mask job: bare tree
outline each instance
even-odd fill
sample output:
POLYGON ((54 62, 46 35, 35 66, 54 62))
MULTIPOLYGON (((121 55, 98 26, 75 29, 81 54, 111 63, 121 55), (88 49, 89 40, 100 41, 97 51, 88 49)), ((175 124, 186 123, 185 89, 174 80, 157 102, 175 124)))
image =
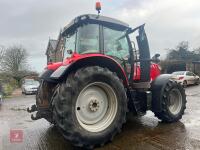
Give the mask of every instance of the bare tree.
POLYGON ((199 61, 200 59, 200 50, 196 49, 197 50, 190 50, 189 45, 190 44, 186 41, 181 41, 183 42, 180 42, 176 48, 172 49, 170 49, 169 53, 167 55, 167 60, 172 60, 187 61, 199 61))
POLYGON ((2 62, 5 50, 5 48, 4 47, 0 45, 0 62, 2 62))
POLYGON ((2 71, 3 64, 2 66, 2 64, 5 52, 5 48, 4 47, 0 45, 0 71, 2 71))
POLYGON ((26 69, 27 63, 27 57, 28 57, 26 49, 25 49, 21 46, 13 46, 8 48, 7 48, 5 52, 2 60, 4 61, 0 64, 2 64, 2 68, 4 72, 8 73, 13 76, 16 80, 19 80, 21 77, 23 73, 24 72, 25 72, 27 68, 26 69))

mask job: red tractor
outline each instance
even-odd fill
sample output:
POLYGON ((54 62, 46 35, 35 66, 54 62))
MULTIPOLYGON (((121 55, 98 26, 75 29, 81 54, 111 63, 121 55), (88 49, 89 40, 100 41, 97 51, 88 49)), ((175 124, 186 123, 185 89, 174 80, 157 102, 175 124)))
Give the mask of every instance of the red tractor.
POLYGON ((36 105, 33 105, 29 112, 37 111, 36 116, 31 115, 33 120, 44 118, 51 123, 56 125, 64 137, 76 146, 81 147, 92 148, 102 146, 113 139, 115 135, 121 131, 122 126, 126 121, 126 115, 128 111, 138 115, 144 115, 147 110, 151 110, 161 121, 170 123, 178 121, 182 116, 186 107, 186 97, 185 92, 181 85, 172 80, 170 75, 160 75, 160 71, 158 65, 154 62, 158 61, 158 54, 151 59, 148 42, 144 28, 144 24, 135 28, 131 28, 125 23, 118 20, 98 15, 82 15, 77 17, 69 24, 65 27, 62 35, 65 40, 64 61, 56 63, 48 64, 44 71, 40 76, 41 84, 36 97, 36 105))

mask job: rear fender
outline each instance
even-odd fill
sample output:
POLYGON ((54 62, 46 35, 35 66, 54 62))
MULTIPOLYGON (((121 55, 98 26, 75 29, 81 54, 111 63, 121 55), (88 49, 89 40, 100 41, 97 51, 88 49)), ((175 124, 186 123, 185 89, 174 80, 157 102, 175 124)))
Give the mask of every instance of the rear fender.
POLYGON ((57 69, 51 74, 50 79, 54 80, 58 80, 61 81, 68 76, 69 73, 74 72, 80 68, 90 66, 96 66, 105 67, 109 69, 110 71, 115 72, 120 79, 123 80, 124 86, 127 87, 128 85, 128 80, 124 70, 119 63, 114 60, 113 58, 106 56, 102 55, 101 57, 100 55, 96 56, 92 55, 93 56, 89 56, 81 58, 69 64, 61 66, 57 69))

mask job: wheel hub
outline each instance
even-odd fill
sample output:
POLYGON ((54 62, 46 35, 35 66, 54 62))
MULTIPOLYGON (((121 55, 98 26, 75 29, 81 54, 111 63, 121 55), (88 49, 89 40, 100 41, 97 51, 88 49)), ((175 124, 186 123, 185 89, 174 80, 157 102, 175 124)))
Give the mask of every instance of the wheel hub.
POLYGON ((99 110, 100 106, 100 104, 98 100, 96 99, 92 99, 89 104, 89 107, 92 112, 95 112, 99 110))

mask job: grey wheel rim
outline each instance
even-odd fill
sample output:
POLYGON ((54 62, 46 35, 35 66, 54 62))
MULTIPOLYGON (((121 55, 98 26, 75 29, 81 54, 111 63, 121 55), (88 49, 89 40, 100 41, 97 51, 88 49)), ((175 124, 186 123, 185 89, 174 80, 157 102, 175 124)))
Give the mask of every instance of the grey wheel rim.
POLYGON ((169 100, 168 98, 169 104, 169 110, 173 115, 177 115, 181 110, 183 101, 182 103, 182 97, 181 92, 177 89, 172 89, 169 94, 169 100))
POLYGON ((110 126, 115 118, 117 112, 118 106, 117 97, 112 87, 109 85, 105 83, 101 82, 95 82, 86 86, 80 93, 77 99, 76 104, 75 110, 76 112, 76 117, 80 125, 86 130, 92 132, 99 132, 104 130, 110 126))

